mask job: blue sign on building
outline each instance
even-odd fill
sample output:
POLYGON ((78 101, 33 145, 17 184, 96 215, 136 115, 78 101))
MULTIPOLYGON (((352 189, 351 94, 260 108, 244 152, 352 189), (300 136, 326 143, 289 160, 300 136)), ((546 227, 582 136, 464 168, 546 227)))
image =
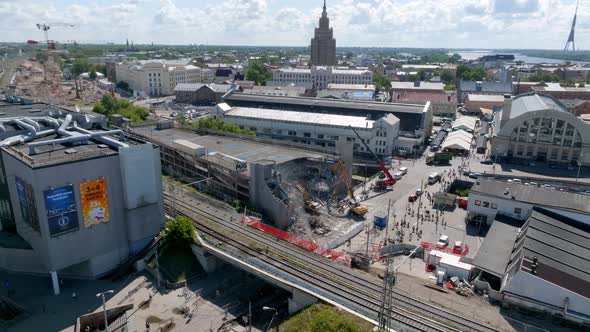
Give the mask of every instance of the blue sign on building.
POLYGON ((70 185, 48 190, 44 192, 49 228, 50 236, 54 236, 73 231, 79 229, 79 223, 73 186, 71 185, 70 185))

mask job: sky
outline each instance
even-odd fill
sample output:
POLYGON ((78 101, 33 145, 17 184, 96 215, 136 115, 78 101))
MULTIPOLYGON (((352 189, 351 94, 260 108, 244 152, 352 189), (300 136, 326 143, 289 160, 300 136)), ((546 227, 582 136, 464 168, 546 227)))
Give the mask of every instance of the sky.
MULTIPOLYGON (((49 31, 49 38, 64 42, 75 40, 82 43, 124 43, 127 37, 135 43, 279 46, 308 46, 320 16, 322 0, 82 0, 0 0, 0 41, 43 40, 43 33, 36 28, 35 23, 74 23, 74 27, 56 26, 49 31)), ((560 49, 565 44, 573 16, 576 0, 327 0, 328 13, 338 46, 382 47, 465 48, 515 48, 560 49)), ((576 31, 577 48, 590 50, 590 0, 581 0, 576 31)))

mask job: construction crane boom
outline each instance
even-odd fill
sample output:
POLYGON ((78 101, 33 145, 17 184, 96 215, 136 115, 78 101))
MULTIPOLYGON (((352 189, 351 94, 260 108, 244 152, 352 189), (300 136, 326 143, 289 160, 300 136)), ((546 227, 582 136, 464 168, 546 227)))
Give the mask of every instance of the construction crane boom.
POLYGON ((44 39, 48 45, 48 49, 55 49, 56 47, 56 42, 51 40, 49 40, 48 31, 53 27, 59 26, 74 27, 75 25, 70 23, 56 22, 54 23, 37 23, 36 26, 38 29, 43 31, 44 35, 44 39))
POLYGON ((335 175, 337 171, 341 171, 343 174, 344 180, 346 184, 347 188, 347 192, 352 202, 351 211, 354 214, 358 216, 364 216, 368 211, 368 207, 361 205, 355 197, 350 178, 348 176, 346 173, 345 166, 339 159, 333 167, 332 170, 335 175))
POLYGON ((349 128, 355 133, 359 140, 363 143, 366 148, 372 155, 383 172, 386 175, 387 179, 386 179, 381 182, 380 181, 380 186, 387 187, 396 183, 396 181, 385 166, 383 162, 380 159, 373 151, 369 146, 361 137, 357 131, 351 126, 349 124, 349 128))

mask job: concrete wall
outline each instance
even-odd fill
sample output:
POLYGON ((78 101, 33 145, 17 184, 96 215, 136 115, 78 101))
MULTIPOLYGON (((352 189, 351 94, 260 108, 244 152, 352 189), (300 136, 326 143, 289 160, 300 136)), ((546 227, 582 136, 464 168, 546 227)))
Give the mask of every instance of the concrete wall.
POLYGON ((524 305, 536 309, 542 310, 546 309, 538 304, 532 303, 527 303, 521 299, 510 298, 510 294, 514 294, 528 298, 560 308, 564 307, 566 297, 569 298, 569 306, 568 310, 573 311, 587 315, 590 315, 590 299, 546 281, 538 277, 526 272, 518 271, 507 284, 502 291, 505 293, 505 301, 516 304, 524 305))
POLYGON ((250 200, 252 205, 259 209, 265 215, 269 217, 274 223, 276 227, 283 229, 287 227, 290 223, 291 212, 287 204, 286 204, 276 197, 273 194, 267 184, 267 180, 271 178, 274 166, 274 162, 268 161, 262 161, 258 162, 252 162, 250 165, 250 200))
POLYGON ((163 219, 163 208, 161 194, 161 186, 159 149, 154 149, 151 144, 132 146, 129 150, 137 153, 124 154, 129 156, 125 161, 125 178, 119 163, 121 157, 117 155, 61 164, 50 167, 32 169, 20 161, 3 152, 11 201, 14 208, 17 231, 31 246, 38 257, 40 268, 57 271, 70 267, 67 271, 70 276, 93 277, 103 274, 126 260, 130 251, 136 251, 158 233, 163 219), (44 196, 44 190, 61 187, 69 184, 73 186, 79 228, 70 232, 52 237, 49 228, 44 196), (80 183, 102 177, 106 179, 109 202, 110 222, 86 227, 82 219, 80 195, 80 183), (16 175, 33 187, 37 213, 40 226, 40 234, 24 222, 20 209, 15 181, 16 175))

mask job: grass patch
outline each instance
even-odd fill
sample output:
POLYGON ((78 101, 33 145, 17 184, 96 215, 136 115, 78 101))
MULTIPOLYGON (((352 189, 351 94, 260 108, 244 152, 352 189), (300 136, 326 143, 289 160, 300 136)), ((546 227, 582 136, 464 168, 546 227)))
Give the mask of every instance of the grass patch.
POLYGON ((289 332, 367 332, 372 331, 373 325, 347 312, 337 309, 336 307, 324 304, 315 304, 295 314, 280 325, 280 331, 289 332))
MULTIPOLYGON (((167 246, 159 253, 159 257, 158 261, 163 277, 172 283, 182 282, 183 281, 195 277, 201 276, 206 274, 204 270, 192 252, 190 248, 182 248, 175 246, 167 246)), ((149 267, 156 268, 155 255, 149 263, 149 267)))

